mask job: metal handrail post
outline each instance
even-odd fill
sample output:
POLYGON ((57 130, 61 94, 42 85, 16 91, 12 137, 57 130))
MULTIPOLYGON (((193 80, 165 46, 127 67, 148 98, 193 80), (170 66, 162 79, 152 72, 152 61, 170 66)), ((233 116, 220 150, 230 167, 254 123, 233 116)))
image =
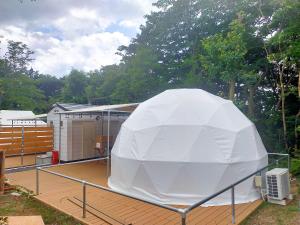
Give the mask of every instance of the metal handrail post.
POLYGON ((181 225, 186 225, 186 213, 181 213, 181 225))
POLYGON ((234 185, 231 189, 231 204, 232 208, 231 206, 232 210, 232 224, 235 224, 235 198, 234 185))
POLYGON ((107 174, 107 178, 109 177, 110 173, 110 111, 108 111, 108 115, 107 120, 108 118, 107 125, 107 172, 106 170, 107 174))
POLYGON ((85 218, 86 218, 86 183, 87 182, 83 181, 82 182, 83 187, 82 185, 83 189, 83 199, 82 203, 83 201, 83 205, 82 209, 83 209, 82 213, 82 217, 85 218))
POLYGON ((290 174, 290 155, 288 153, 288 171, 290 174))
POLYGON ((36 167, 36 195, 39 195, 39 167, 36 167))
MULTIPOLYGON (((286 153, 268 153, 268 155, 282 156, 286 156, 287 157, 288 169, 290 172, 290 154, 286 153)), ((279 164, 279 162, 282 158, 275 160, 275 163, 277 167, 279 164)))

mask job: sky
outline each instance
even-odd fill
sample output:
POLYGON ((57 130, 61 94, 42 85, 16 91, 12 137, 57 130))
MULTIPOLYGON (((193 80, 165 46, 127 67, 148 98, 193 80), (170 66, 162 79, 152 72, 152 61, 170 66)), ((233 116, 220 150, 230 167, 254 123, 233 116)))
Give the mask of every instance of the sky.
POLYGON ((149 14, 153 8, 152 3, 156 0, 32 0, 0 0, 0 38, 2 55, 5 48, 5 43, 9 40, 20 41, 28 45, 29 48, 34 51, 34 60, 31 66, 34 70, 38 70, 40 73, 53 75, 57 77, 61 77, 69 73, 72 68, 87 71, 99 69, 103 66, 120 62, 120 56, 116 55, 117 48, 121 45, 128 45, 130 41, 139 31, 139 26, 145 22, 144 15, 149 14))

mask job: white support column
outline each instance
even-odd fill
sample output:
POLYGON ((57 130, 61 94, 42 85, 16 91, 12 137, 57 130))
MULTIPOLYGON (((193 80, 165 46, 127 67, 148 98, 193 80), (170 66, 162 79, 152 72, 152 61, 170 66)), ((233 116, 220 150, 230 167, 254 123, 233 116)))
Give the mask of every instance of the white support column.
POLYGON ((61 163, 61 114, 59 114, 59 163, 61 163))
POLYGON ((108 111, 108 115, 107 130, 107 178, 109 177, 110 173, 110 111, 108 111))

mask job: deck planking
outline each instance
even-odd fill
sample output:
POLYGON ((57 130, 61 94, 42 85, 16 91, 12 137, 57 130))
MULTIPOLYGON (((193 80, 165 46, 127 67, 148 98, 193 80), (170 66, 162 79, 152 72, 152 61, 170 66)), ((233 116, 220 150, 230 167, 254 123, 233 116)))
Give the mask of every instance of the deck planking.
MULTIPOLYGON (((180 225, 180 216, 174 212, 122 196, 87 186, 87 217, 82 219, 82 184, 40 171, 40 195, 36 196, 35 198, 57 209, 70 215, 84 223, 93 225, 114 224, 143 224, 180 225)), ((106 164, 102 161, 96 161, 85 163, 67 165, 51 168, 52 171, 58 172, 63 174, 81 179, 107 187, 106 168, 106 164)), ((219 225, 231 224, 231 205, 223 206, 199 207, 190 212, 187 216, 187 224, 190 225, 214 224, 219 225)), ((12 184, 20 185, 30 190, 35 191, 35 171, 31 170, 6 175, 12 184)), ((238 224, 243 220, 261 204, 261 199, 250 203, 236 205, 236 224, 238 224)))
POLYGON ((41 216, 9 216, 8 219, 8 225, 21 225, 19 224, 26 225, 45 225, 41 216))
POLYGON ((35 160, 36 156, 34 155, 24 155, 23 158, 23 165, 22 162, 21 156, 9 156, 5 158, 5 168, 10 168, 24 166, 28 166, 33 165, 37 162, 35 160))

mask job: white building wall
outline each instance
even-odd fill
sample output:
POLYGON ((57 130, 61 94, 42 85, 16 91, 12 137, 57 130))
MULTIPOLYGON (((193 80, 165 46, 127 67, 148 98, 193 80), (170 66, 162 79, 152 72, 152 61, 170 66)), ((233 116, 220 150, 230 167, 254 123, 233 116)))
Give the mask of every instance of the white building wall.
POLYGON ((63 111, 62 109, 58 107, 54 107, 47 115, 47 124, 50 126, 52 124, 54 131, 54 150, 59 150, 59 114, 56 113, 60 112, 64 112, 63 111))
POLYGON ((69 161, 74 160, 73 157, 73 150, 72 152, 73 147, 72 142, 73 144, 72 129, 72 121, 73 121, 72 119, 68 119, 67 122, 67 128, 66 139, 65 141, 67 145, 65 156, 65 161, 69 161))
POLYGON ((71 148, 68 144, 69 140, 68 136, 69 128, 69 121, 65 118, 64 118, 62 114, 61 118, 62 123, 61 130, 61 151, 60 156, 61 160, 66 161, 68 161, 68 152, 71 148))

